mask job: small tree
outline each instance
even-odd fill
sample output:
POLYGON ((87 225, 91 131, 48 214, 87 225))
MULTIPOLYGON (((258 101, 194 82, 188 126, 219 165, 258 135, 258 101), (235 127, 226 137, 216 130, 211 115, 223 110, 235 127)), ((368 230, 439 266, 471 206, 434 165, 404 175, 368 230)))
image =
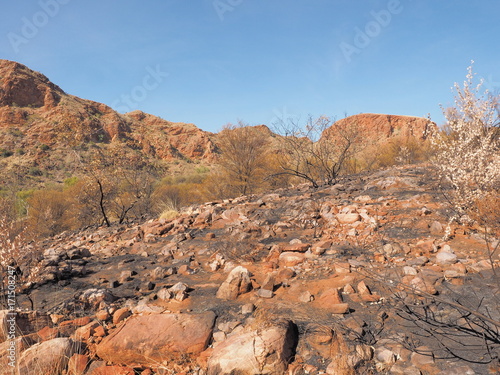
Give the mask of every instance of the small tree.
POLYGON ((223 173, 223 177, 232 191, 233 195, 245 195, 255 193, 264 183, 264 179, 268 171, 269 139, 270 135, 266 128, 248 126, 240 122, 238 125, 227 124, 219 134, 218 142, 221 153, 218 163, 223 173))
POLYGON ((118 144, 106 149, 96 148, 88 160, 80 160, 81 169, 84 175, 78 196, 78 201, 81 206, 82 223, 100 216, 102 220, 108 227, 115 220, 122 224, 128 217, 140 217, 150 213, 151 208, 154 185, 159 175, 160 167, 148 163, 138 155, 129 150, 124 151, 125 146, 118 144))
POLYGON ((360 135, 356 123, 352 123, 342 127, 326 116, 322 116, 316 119, 309 117, 304 128, 297 121, 292 119, 278 121, 274 126, 277 132, 281 135, 280 140, 279 154, 281 171, 274 175, 285 174, 298 177, 311 183, 315 188, 324 183, 332 186, 343 172, 347 162, 359 151, 360 144, 360 135))
POLYGON ((444 111, 447 122, 447 131, 437 132, 431 139, 437 148, 434 163, 440 172, 442 178, 452 186, 447 192, 455 214, 451 219, 466 223, 477 209, 477 202, 487 196, 500 193, 500 155, 498 102, 495 97, 482 90, 482 82, 475 85, 472 67, 469 67, 466 81, 462 87, 455 83, 456 96, 455 101, 455 107, 444 111))

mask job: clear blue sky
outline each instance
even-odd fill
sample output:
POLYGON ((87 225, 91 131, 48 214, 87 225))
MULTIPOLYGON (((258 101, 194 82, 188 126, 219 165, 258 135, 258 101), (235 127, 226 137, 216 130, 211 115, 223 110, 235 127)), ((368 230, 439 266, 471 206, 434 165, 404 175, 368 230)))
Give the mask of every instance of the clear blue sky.
POLYGON ((270 124, 278 117, 321 115, 342 116, 366 112, 424 116, 430 113, 432 119, 441 124, 443 119, 439 105, 449 106, 454 98, 451 89, 454 82, 463 82, 469 62, 475 59, 475 72, 486 79, 490 88, 500 90, 500 1, 428 0, 183 0, 112 1, 108 0, 34 0, 30 1, 4 1, 0 15, 0 58, 15 60, 43 73, 68 93, 107 104, 121 111, 139 109, 172 121, 190 122, 205 130, 218 131, 225 123, 241 120, 250 124, 270 124))

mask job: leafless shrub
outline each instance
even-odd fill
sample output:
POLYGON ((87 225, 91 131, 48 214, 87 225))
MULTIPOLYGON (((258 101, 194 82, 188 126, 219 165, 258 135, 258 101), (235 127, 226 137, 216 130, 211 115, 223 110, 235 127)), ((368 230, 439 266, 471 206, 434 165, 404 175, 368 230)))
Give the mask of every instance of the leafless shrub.
POLYGON ((347 163, 359 150, 360 136, 355 122, 345 127, 341 127, 328 117, 322 116, 317 118, 309 117, 304 127, 300 125, 299 121, 291 119, 281 120, 274 124, 275 130, 280 136, 279 158, 280 171, 273 175, 291 175, 307 181, 317 188, 323 184, 334 185, 344 170, 347 163))
POLYGON ((220 167, 220 176, 227 186, 228 193, 232 195, 246 195, 254 193, 266 185, 264 179, 268 171, 269 142, 270 134, 267 128, 254 127, 246 125, 240 122, 238 125, 227 124, 218 135, 218 141, 221 154, 218 163, 220 167))

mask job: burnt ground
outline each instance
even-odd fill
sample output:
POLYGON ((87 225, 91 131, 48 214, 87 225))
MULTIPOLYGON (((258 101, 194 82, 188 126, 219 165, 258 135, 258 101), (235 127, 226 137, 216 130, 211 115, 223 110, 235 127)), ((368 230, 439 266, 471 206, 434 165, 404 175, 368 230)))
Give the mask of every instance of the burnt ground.
MULTIPOLYGON (((91 228, 75 233, 66 233, 42 244, 44 272, 40 281, 26 290, 17 300, 21 308, 34 310, 71 317, 87 316, 106 306, 132 307, 148 303, 165 311, 180 312, 215 311, 218 325, 235 321, 239 325, 264 324, 279 317, 294 321, 300 335, 306 335, 313 325, 325 327, 343 336, 350 345, 365 344, 374 348, 373 359, 358 365, 357 373, 386 374, 420 373, 425 374, 460 374, 470 370, 477 374, 496 373, 500 351, 499 328, 494 323, 500 321, 500 283, 495 279, 480 228, 452 227, 454 236, 443 241, 448 209, 439 188, 439 181, 429 166, 403 166, 373 173, 364 173, 341 180, 337 185, 313 189, 305 185, 260 196, 245 197, 188 208, 171 223, 158 220, 104 228, 91 228), (252 273, 253 290, 229 301, 216 298, 215 293, 235 265, 241 265, 252 273), (349 308, 345 314, 332 313, 321 301, 322 292, 338 287, 349 308), (186 295, 178 300, 160 300, 157 292, 183 282, 187 286, 186 295), (81 298, 83 292, 92 288, 106 290, 114 298, 100 305, 81 298), (258 292, 271 272, 275 277, 272 298, 259 297, 258 292), (448 245, 457 256, 450 264, 438 262, 437 253, 448 245), (285 252, 299 253, 304 259, 295 264, 285 262, 280 255, 285 252), (341 223, 337 216, 343 213, 360 213, 355 222, 341 223), (368 296, 362 294, 361 280, 369 287, 368 296), (253 312, 243 311, 242 306, 253 304, 253 312), (310 244, 298 250, 292 247, 298 244, 310 244), (394 355, 388 359, 382 355, 386 350, 394 355), (417 278, 423 282, 423 287, 415 287, 417 278), (304 293, 309 293, 310 299, 304 299, 304 293)), ((309 364, 323 372, 330 361, 301 340, 297 349, 296 362, 309 364)))

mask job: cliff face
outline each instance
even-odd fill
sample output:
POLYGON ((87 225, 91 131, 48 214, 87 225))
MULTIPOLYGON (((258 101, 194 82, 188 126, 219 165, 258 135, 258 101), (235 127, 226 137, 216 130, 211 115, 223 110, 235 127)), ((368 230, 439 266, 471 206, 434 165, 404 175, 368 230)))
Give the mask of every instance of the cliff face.
POLYGON ((64 93, 59 87, 52 83, 42 74, 31 70, 25 66, 16 62, 5 60, 0 60, 0 107, 8 106, 21 107, 29 107, 36 108, 45 107, 49 108, 57 105, 61 97, 64 93))
POLYGON ((337 127, 343 128, 349 126, 354 126, 357 130, 366 139, 378 142, 382 142, 394 137, 414 137, 417 139, 424 140, 428 131, 436 127, 436 124, 424 118, 418 117, 367 113, 347 117, 336 122, 334 126, 328 129, 324 132, 323 137, 335 137, 331 129, 337 127))

